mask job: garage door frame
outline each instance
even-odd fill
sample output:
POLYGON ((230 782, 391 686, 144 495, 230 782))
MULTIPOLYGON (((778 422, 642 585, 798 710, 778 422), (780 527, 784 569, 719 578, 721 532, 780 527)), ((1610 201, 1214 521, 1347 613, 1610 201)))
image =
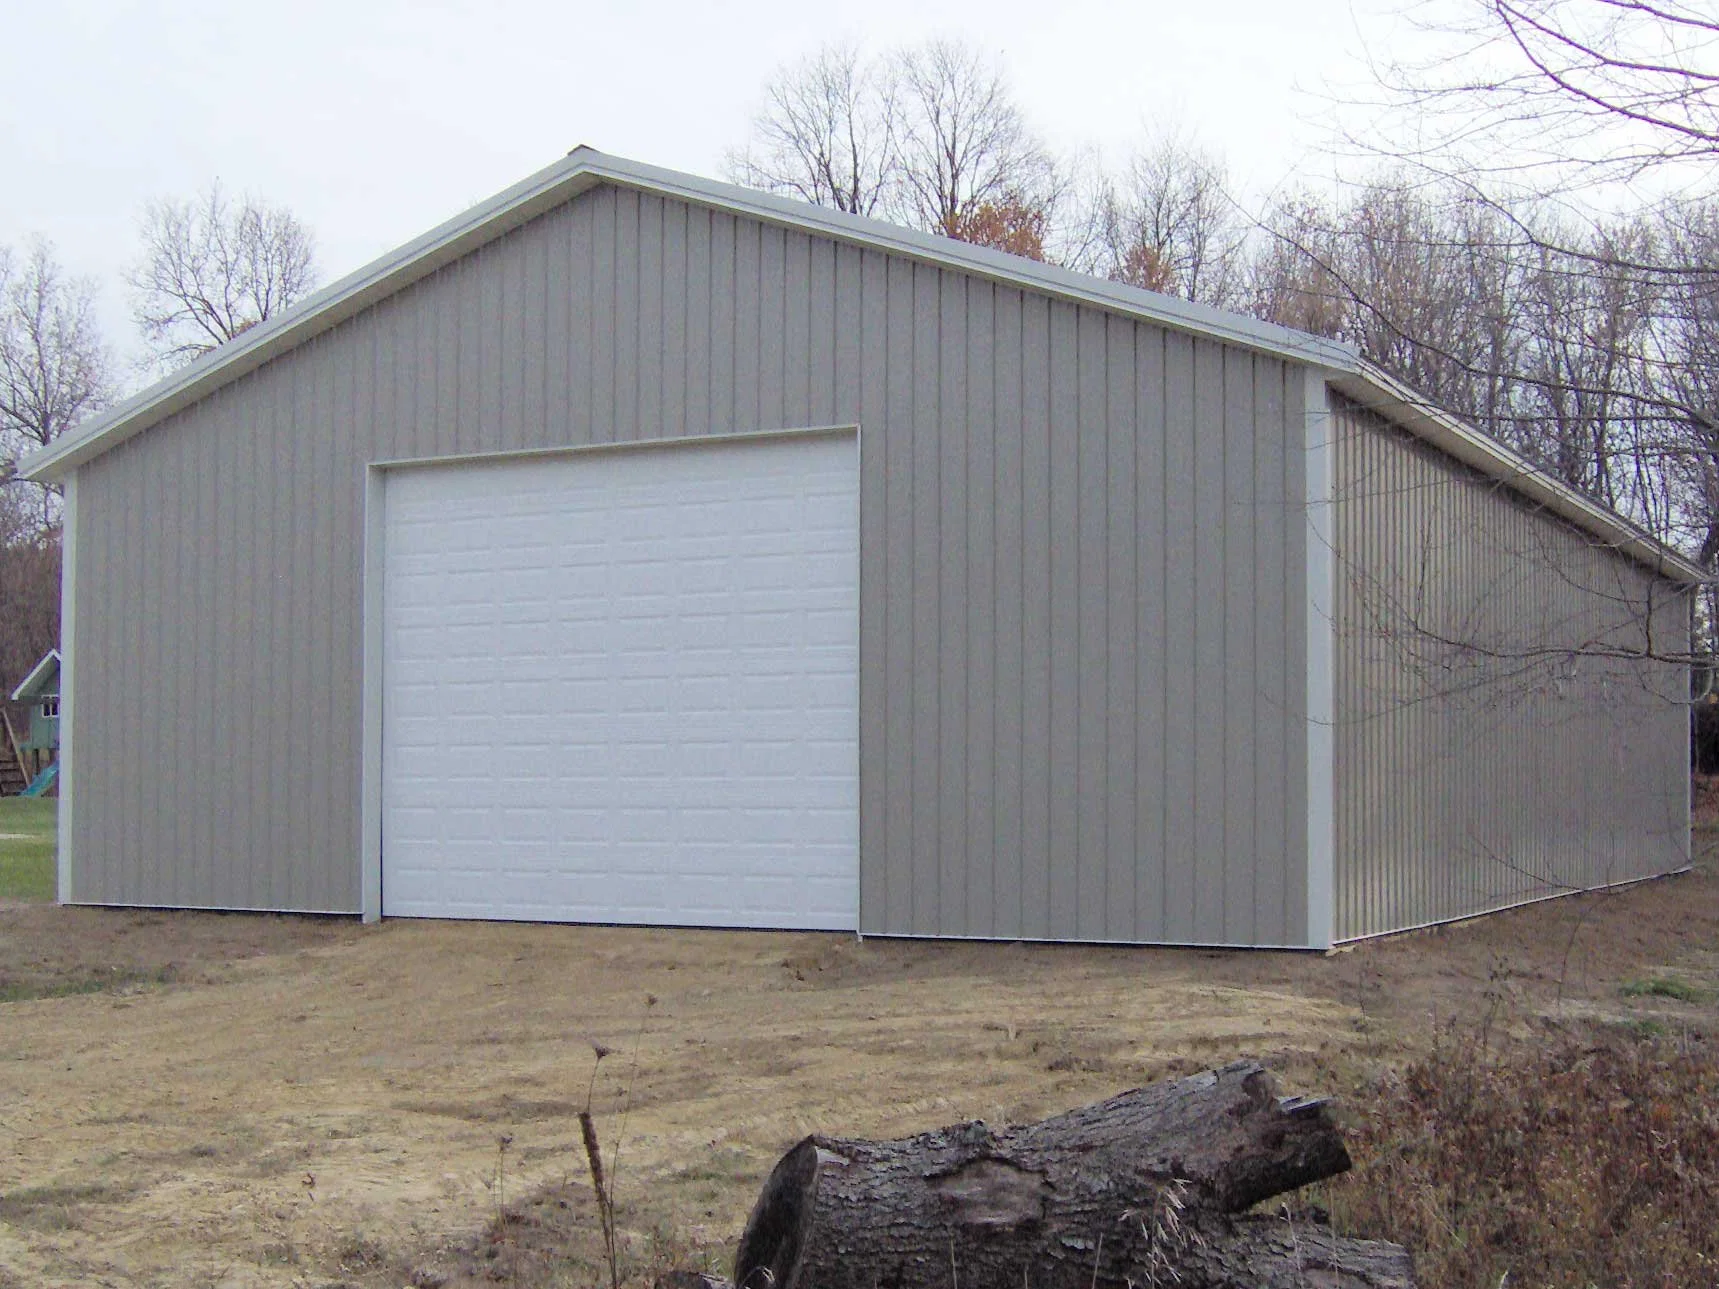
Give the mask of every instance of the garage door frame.
MULTIPOLYGON (((388 471, 431 466, 493 463, 537 458, 552 459, 625 452, 649 452, 814 437, 852 437, 859 476, 863 480, 863 436, 859 424, 850 424, 693 436, 642 441, 378 460, 366 463, 362 595, 362 706, 361 877, 361 913, 365 923, 382 919, 383 846, 383 760, 382 756, 384 623, 384 581, 386 561, 385 496, 388 471)), ((862 867, 864 848, 862 836, 860 850, 862 867)), ((863 713, 863 691, 858 698, 863 713)))

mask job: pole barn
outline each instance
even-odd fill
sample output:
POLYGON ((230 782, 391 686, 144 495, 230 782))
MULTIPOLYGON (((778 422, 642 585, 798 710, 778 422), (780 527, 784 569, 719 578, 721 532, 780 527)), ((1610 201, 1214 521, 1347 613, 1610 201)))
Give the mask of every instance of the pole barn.
POLYGON ((990 251, 578 149, 563 160, 260 326, 32 456, 22 473, 66 489, 59 899, 75 903, 672 925, 829 928, 884 935, 1311 948, 1677 870, 1689 862, 1687 672, 1696 566, 1435 409, 1336 342, 990 251))

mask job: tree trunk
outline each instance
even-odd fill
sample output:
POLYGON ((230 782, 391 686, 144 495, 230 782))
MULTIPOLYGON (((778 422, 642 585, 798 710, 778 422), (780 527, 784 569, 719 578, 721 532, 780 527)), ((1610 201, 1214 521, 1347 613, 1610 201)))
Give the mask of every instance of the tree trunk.
POLYGON ((1336 1239, 1321 1225, 1280 1218, 1232 1218, 1261 1200, 1346 1170, 1350 1159, 1321 1101, 1279 1100, 1268 1073, 1249 1062, 1136 1091, 1041 1122, 996 1132, 977 1121, 898 1141, 872 1142, 810 1136, 788 1152, 771 1173, 747 1224, 736 1261, 736 1289, 1095 1289, 1297 1286, 1380 1289, 1412 1285, 1409 1256, 1398 1246, 1336 1239))

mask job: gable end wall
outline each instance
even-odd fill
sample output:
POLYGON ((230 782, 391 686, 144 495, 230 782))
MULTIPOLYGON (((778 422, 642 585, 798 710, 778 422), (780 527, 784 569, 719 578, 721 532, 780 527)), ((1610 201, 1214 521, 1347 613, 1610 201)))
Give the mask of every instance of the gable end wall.
POLYGON ((893 256, 657 197, 604 187, 544 214, 81 467, 78 472, 75 887, 80 902, 355 912, 360 908, 363 516, 366 463, 828 425, 861 428, 861 926, 867 933, 1294 945, 1306 939, 1301 454, 1303 376, 1283 361, 893 256))

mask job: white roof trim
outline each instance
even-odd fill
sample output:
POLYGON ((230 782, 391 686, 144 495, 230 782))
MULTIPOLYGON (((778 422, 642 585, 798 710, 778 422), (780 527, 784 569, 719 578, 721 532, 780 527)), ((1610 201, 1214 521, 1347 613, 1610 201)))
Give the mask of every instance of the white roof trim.
POLYGON ((579 146, 566 157, 306 299, 103 414, 90 419, 19 463, 19 475, 36 482, 55 479, 453 261, 603 182, 643 190, 876 249, 1052 295, 1321 368, 1339 389, 1456 456, 1506 483, 1677 581, 1706 579, 1696 566, 1472 429, 1432 408, 1412 391, 1363 361, 1352 346, 1246 316, 1107 281, 946 238, 647 165, 579 146))
POLYGON ((43 656, 28 675, 11 694, 11 702, 28 701, 36 696, 34 689, 51 668, 58 669, 61 659, 58 649, 52 649, 43 656))

